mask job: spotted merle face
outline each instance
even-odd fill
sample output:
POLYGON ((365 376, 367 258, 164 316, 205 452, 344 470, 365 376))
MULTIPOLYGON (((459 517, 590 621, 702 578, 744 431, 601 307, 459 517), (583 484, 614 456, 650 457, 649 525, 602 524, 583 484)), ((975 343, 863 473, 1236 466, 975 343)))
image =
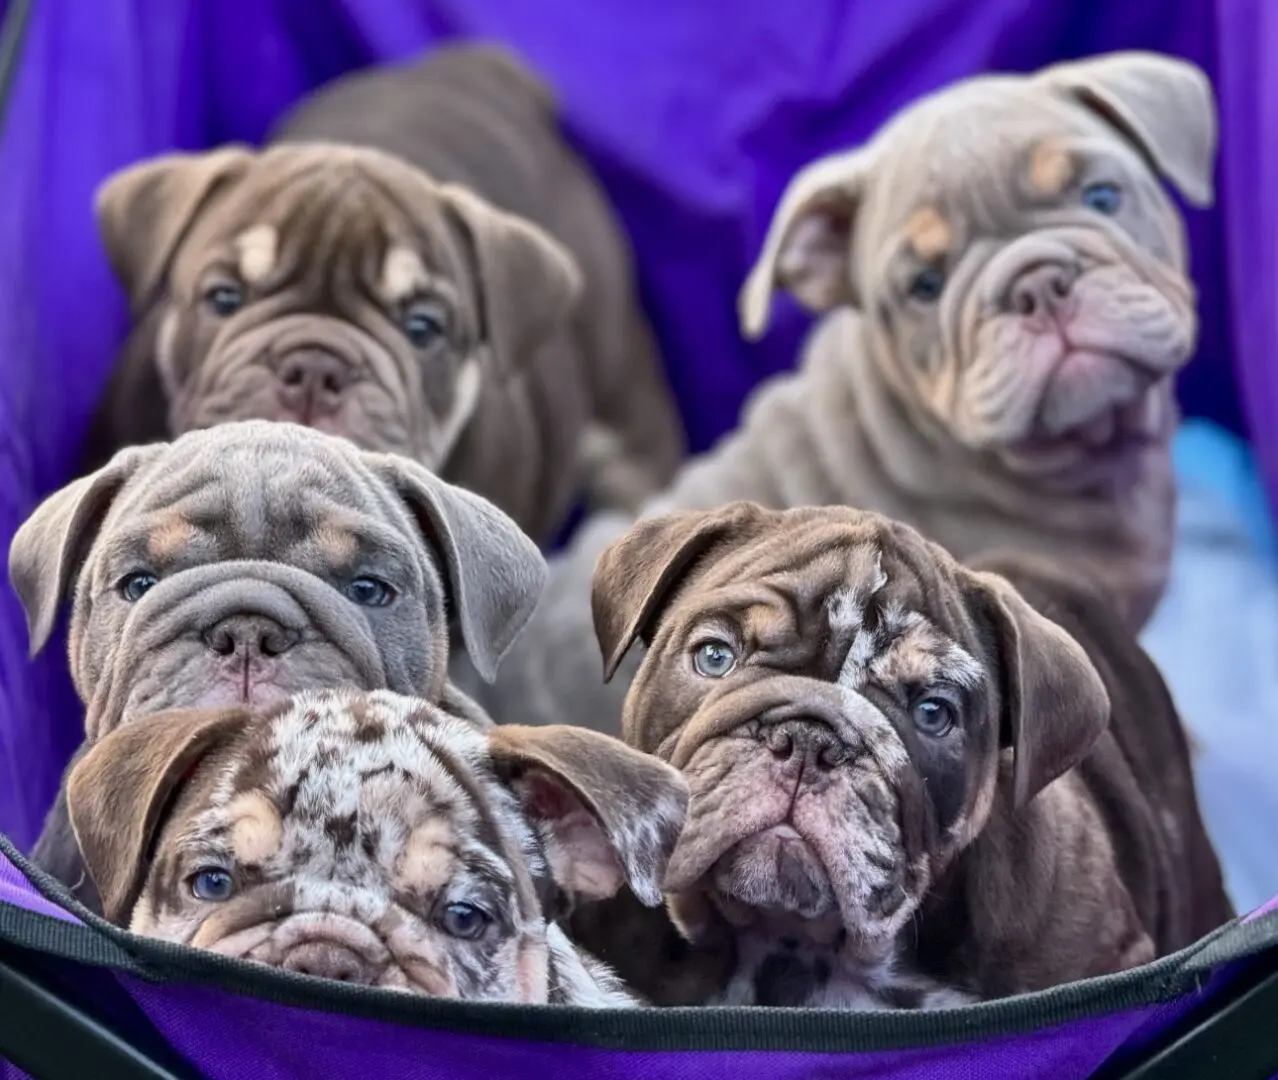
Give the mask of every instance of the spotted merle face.
MULTIPOLYGON (((142 934, 317 977, 466 1000, 624 1004, 616 981, 578 956, 554 922, 576 895, 614 892, 627 877, 658 873, 673 844, 682 812, 678 774, 600 735, 593 757, 620 756, 619 780, 653 796, 647 809, 649 829, 624 815, 604 822, 594 814, 589 784, 572 766, 548 765, 542 751, 475 718, 460 719, 424 702, 386 692, 337 691, 302 694, 269 714, 248 718, 241 714, 175 714, 180 759, 159 757, 147 775, 191 774, 172 795, 136 808, 129 820, 161 819, 154 857, 137 865, 135 885, 111 878, 147 848, 104 833, 100 818, 124 744, 145 737, 146 720, 107 737, 69 790, 72 820, 109 915, 142 934)), ((625 793, 608 792, 615 810, 625 793)))
POLYGON ((1033 680, 1075 679, 1078 646, 1028 608, 1001 579, 969 573, 911 529, 876 515, 839 507, 773 512, 741 502, 714 512, 671 515, 643 523, 601 558, 595 581, 596 624, 606 656, 615 663, 635 634, 646 639, 648 650, 630 691, 622 724, 625 740, 676 765, 688 780, 692 795, 689 817, 665 881, 673 913, 693 940, 724 923, 737 935, 740 963, 760 966, 804 947, 821 955, 826 976, 808 967, 809 983, 825 982, 840 968, 887 971, 897 950, 897 938, 930 886, 981 830, 990 816, 1002 767, 1032 763, 1014 705, 1035 692, 1021 658, 1033 647, 1033 680))

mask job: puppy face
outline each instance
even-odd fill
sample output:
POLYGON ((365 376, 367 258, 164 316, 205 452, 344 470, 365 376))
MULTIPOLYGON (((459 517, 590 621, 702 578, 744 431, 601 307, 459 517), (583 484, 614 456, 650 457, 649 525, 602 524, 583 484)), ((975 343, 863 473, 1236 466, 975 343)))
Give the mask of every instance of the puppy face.
POLYGON ((772 512, 740 502, 713 513, 672 514, 642 523, 600 557, 594 585, 595 624, 610 671, 637 635, 649 645, 627 700, 622 726, 627 743, 657 754, 683 771, 693 792, 689 819, 666 878, 673 914, 695 940, 725 922, 735 929, 757 1002, 799 1004, 839 971, 891 965, 897 936, 917 910, 922 896, 986 824, 996 796, 1020 805, 1083 757, 1108 720, 1108 701, 1099 677, 1073 639, 1029 608, 999 577, 970 573, 912 530, 871 513, 835 508, 772 512), (799 943, 818 949, 825 959, 785 1003, 768 981, 787 967, 768 962, 799 943))
POLYGON ((101 230, 113 265, 154 336, 154 358, 167 394, 171 432, 176 434, 233 420, 256 418, 293 421, 349 438, 362 448, 402 453, 435 470, 443 464, 478 404, 482 383, 510 376, 547 337, 567 326, 579 289, 577 269, 564 249, 537 228, 491 207, 460 189, 435 184, 418 170, 374 150, 303 144, 253 153, 237 147, 200 155, 171 155, 138 165, 110 177, 97 196, 101 230))
POLYGON ((535 606, 546 564, 530 540, 488 502, 451 486, 405 459, 358 451, 346 441, 294 425, 252 421, 189 434, 174 442, 121 451, 106 467, 51 496, 18 531, 10 552, 10 576, 28 614, 33 649, 40 649, 51 633, 62 597, 74 594, 70 633, 70 670, 87 708, 90 739, 131 718, 169 708, 269 704, 303 688, 343 684, 414 692, 437 700, 446 678, 450 612, 489 675, 535 606))
POLYGON ((866 148, 820 161, 798 174, 783 197, 761 256, 741 297, 746 333, 762 332, 772 287, 786 288, 812 311, 849 303, 862 311, 881 374, 930 423, 970 450, 992 453, 1017 472, 1093 481, 1148 444, 1167 440, 1173 423, 1171 381, 1195 347, 1196 318, 1181 219, 1155 175, 1161 173, 1199 206, 1210 203, 1216 124, 1210 85, 1202 73, 1181 61, 1141 54, 1119 54, 1046 70, 1034 76, 983 76, 944 90, 899 114, 866 148))
POLYGON ((659 882, 686 810, 686 787, 676 771, 605 736, 566 728, 493 727, 450 716, 423 701, 383 692, 323 691, 301 695, 269 711, 178 712, 142 719, 95 744, 67 782, 69 815, 109 917, 142 934, 321 977, 467 1000, 600 1004, 619 993, 608 977, 598 983, 552 923, 568 896, 608 896, 628 880, 637 893, 659 902, 659 882))

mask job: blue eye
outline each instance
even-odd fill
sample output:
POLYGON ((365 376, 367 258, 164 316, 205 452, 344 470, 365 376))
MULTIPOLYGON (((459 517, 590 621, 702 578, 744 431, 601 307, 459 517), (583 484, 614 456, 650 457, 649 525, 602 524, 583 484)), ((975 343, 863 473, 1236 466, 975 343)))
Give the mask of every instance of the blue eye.
POLYGON ((936 267, 929 267, 922 270, 911 280, 908 291, 911 297, 923 303, 931 303, 936 301, 940 296, 943 290, 946 278, 944 272, 936 267))
POLYGON ((204 299, 209 308, 218 316, 224 318, 231 316, 244 306, 245 299, 243 290, 233 285, 217 285, 209 289, 205 294, 204 299))
POLYGON ((1119 186, 1111 182, 1100 182, 1091 184, 1083 188, 1081 198, 1084 205, 1097 212, 1109 216, 1116 214, 1121 207, 1122 199, 1122 193, 1119 186))
POLYGON ((488 927, 490 919, 486 912, 472 904, 459 902, 447 905, 440 914, 439 921, 441 928, 451 936, 465 940, 474 940, 481 936, 488 927))
POLYGON ((158 583, 158 579, 155 575, 148 572, 135 572, 127 575, 120 581, 118 588, 121 595, 125 600, 131 603, 136 603, 152 588, 158 583))
POLYGON ((956 724, 957 720, 955 707, 948 701, 939 697, 928 697, 917 702, 912 709, 912 720, 918 730, 924 734, 938 738, 948 733, 956 724))
POLYGON ((721 641, 708 641, 698 647, 693 658, 694 668, 701 675, 708 678, 723 678, 735 668, 737 660, 736 654, 729 645, 721 641))
POLYGON ((382 607, 389 605, 396 597, 395 590, 388 584, 374 577, 365 576, 352 579, 345 588, 346 597, 359 606, 382 607))
POLYGON ((437 305, 425 302, 418 302, 407 308, 402 319, 402 327, 404 332, 414 346, 418 348, 424 348, 446 332, 446 317, 437 305))
POLYGON ((197 899, 208 902, 223 902, 229 899, 234 891, 234 882, 230 873, 218 868, 207 868, 196 872, 188 880, 192 895, 197 899))

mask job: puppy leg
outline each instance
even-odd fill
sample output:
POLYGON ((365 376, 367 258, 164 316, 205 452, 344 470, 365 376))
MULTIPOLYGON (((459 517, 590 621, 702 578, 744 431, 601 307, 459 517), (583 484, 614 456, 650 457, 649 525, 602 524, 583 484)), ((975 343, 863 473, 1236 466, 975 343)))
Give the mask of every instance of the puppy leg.
POLYGON ((78 901, 96 914, 101 914, 100 898, 85 865, 70 822, 64 784, 59 790, 56 800, 47 817, 42 831, 28 857, 35 865, 65 886, 78 901))

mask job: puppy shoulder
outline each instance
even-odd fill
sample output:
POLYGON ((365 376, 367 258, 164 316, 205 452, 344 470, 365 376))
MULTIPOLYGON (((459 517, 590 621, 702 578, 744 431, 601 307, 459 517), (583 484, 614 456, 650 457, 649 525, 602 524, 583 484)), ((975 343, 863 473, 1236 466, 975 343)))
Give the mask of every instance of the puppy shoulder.
POLYGON ((610 967, 573 943, 559 925, 552 923, 547 928, 547 939, 549 958, 550 1003, 592 1008, 637 1008, 641 1003, 610 967))

